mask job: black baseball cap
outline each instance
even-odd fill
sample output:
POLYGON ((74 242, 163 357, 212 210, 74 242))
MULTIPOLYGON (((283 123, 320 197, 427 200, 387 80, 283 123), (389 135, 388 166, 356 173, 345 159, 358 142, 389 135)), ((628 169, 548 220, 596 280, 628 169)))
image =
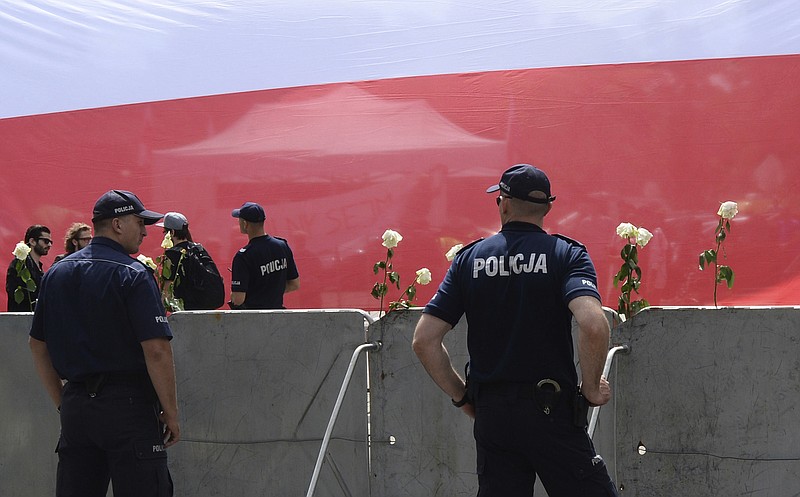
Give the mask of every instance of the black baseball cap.
POLYGON ((546 174, 541 170, 529 164, 518 164, 511 167, 504 172, 499 183, 488 188, 486 192, 491 193, 499 190, 511 197, 535 203, 546 204, 553 201, 557 198, 551 195, 550 182, 546 174), (537 192, 544 195, 531 195, 537 192))
POLYGON ((144 224, 151 225, 155 223, 165 215, 145 209, 144 205, 138 197, 130 191, 120 190, 110 190, 102 195, 96 202, 93 209, 93 214, 92 221, 94 222, 105 219, 120 217, 127 215, 134 215, 144 220, 144 224))
POLYGON ((265 221, 266 217, 265 212, 262 206, 253 202, 245 202, 239 209, 233 209, 232 214, 233 218, 240 218, 246 221, 256 223, 265 221))

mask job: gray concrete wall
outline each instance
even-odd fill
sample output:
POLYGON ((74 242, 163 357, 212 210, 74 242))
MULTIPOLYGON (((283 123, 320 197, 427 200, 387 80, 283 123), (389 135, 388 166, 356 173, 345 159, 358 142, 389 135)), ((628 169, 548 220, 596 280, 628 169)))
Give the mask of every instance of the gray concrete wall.
MULTIPOLYGON (((183 440, 170 450, 170 468, 179 494, 198 497, 227 495, 248 496, 304 494, 310 482, 321 442, 354 349, 365 340, 365 316, 357 311, 306 311, 241 312, 183 312, 171 316, 183 440)), ((27 343, 30 315, 0 315, 0 496, 28 497, 53 495, 57 456, 53 453, 59 432, 58 414, 36 378, 27 343)), ((361 496, 367 494, 366 357, 362 357, 343 403, 317 487, 317 496, 361 496)))
POLYGON ((666 496, 714 496, 783 497, 800 495, 800 308, 757 309, 723 308, 719 309, 646 309, 619 328, 616 339, 631 344, 631 353, 619 359, 616 383, 617 401, 616 423, 618 484, 624 489, 621 495, 635 497, 666 496), (647 448, 646 454, 640 456, 637 449, 640 442, 647 448))
POLYGON ((59 415, 40 383, 32 362, 27 340, 31 322, 32 314, 0 313, 0 496, 36 497, 54 495, 56 460, 55 450, 59 432, 59 415))
MULTIPOLYGON (((371 394, 373 413, 371 426, 373 467, 370 480, 372 497, 431 496, 450 497, 476 494, 477 478, 475 471, 475 454, 471 420, 452 405, 450 400, 429 378, 411 349, 413 331, 420 314, 419 309, 390 314, 370 326, 370 339, 382 341, 382 350, 370 359, 371 394)), ((461 369, 467 360, 465 327, 463 322, 446 336, 446 345, 454 363, 461 369)))
MULTIPOLYGON (((618 356, 611 377, 615 393, 614 403, 602 409, 595 440, 598 449, 615 471, 622 496, 800 496, 800 380, 800 308, 758 309, 650 309, 612 331, 612 342, 630 344, 631 354, 618 356), (639 441, 648 449, 639 456, 639 441)), ((169 453, 178 495, 207 496, 305 495, 324 431, 353 350, 366 340, 363 314, 353 311, 183 312, 172 316, 183 438, 169 453)), ((474 443, 469 419, 457 411, 426 375, 409 345, 419 310, 394 313, 369 328, 370 339, 381 339, 382 349, 360 359, 338 421, 315 496, 448 496, 476 494, 474 443), (366 442, 366 401, 367 361, 370 373, 372 442, 370 467, 366 442)), ((53 494, 59 418, 37 379, 26 342, 31 315, 0 314, 0 496, 29 497, 53 494)), ((447 345, 457 365, 467 361, 463 323, 447 336, 447 345)))

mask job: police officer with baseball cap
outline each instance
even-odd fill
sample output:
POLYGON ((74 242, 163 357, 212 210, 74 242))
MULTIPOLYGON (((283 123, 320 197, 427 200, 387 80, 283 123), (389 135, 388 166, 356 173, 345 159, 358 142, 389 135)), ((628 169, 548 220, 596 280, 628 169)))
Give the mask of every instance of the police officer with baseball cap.
POLYGON ((232 263, 231 298, 228 305, 234 310, 249 309, 283 309, 283 294, 298 290, 300 285, 299 275, 292 251, 285 239, 267 234, 264 228, 266 216, 263 206, 254 202, 245 202, 240 208, 232 210, 231 216, 238 219, 240 232, 248 236, 248 243, 235 254, 232 263))
POLYGON ((60 413, 61 433, 57 450, 59 457, 56 494, 60 496, 104 497, 111 480, 115 497, 172 496, 172 482, 167 466, 166 448, 180 440, 174 365, 170 341, 172 337, 159 291, 151 270, 129 255, 137 253, 146 233, 146 226, 156 223, 163 215, 146 209, 140 199, 128 190, 110 190, 95 202, 92 219, 95 235, 87 247, 55 265, 44 276, 29 338, 35 366, 43 384, 60 413))
POLYGON ((568 238, 544 232, 542 222, 553 206, 550 181, 542 170, 528 164, 517 164, 504 172, 499 183, 488 188, 487 193, 499 192, 496 201, 502 228, 499 233, 460 249, 436 294, 426 306, 414 332, 413 347, 423 365, 438 386, 453 399, 453 404, 474 418, 480 497, 532 496, 538 474, 550 497, 598 496, 618 495, 601 457, 596 454, 586 430, 587 408, 608 403, 611 395, 609 383, 601 376, 609 340, 609 325, 602 310, 595 269, 584 246, 568 238), (468 324, 469 380, 458 375, 443 344, 444 338, 466 313, 468 324), (579 327, 578 344, 582 381, 578 381, 574 363, 571 324, 573 315, 579 327))

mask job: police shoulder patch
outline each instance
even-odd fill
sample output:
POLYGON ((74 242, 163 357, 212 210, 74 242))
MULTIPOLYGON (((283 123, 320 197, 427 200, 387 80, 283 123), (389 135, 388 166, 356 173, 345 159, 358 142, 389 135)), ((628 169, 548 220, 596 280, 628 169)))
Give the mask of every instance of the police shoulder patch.
POLYGON ((563 240, 572 245, 574 245, 585 249, 587 247, 580 242, 564 235, 558 234, 554 234, 552 235, 556 237, 563 240))

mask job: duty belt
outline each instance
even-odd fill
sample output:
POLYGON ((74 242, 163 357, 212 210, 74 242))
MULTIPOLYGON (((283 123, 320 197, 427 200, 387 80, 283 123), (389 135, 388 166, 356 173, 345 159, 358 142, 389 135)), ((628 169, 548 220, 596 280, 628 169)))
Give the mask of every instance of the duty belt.
POLYGON ((563 399, 559 402, 562 392, 561 388, 557 381, 550 379, 545 379, 538 382, 534 390, 534 398, 538 406, 545 414, 549 416, 553 409, 560 404, 563 405, 568 405, 572 408, 573 420, 574 425, 585 429, 588 425, 587 420, 589 405, 579 388, 574 394, 572 399, 563 399))
POLYGON ((535 383, 516 383, 512 382, 490 383, 477 383, 472 386, 477 394, 477 398, 480 399, 481 393, 493 395, 511 395, 534 400, 536 405, 545 415, 550 416, 555 412, 571 412, 573 422, 576 426, 584 428, 588 425, 587 420, 589 405, 579 389, 575 390, 571 387, 563 387, 554 379, 547 378, 535 383))
POLYGON ((474 386, 478 397, 482 393, 492 395, 504 395, 533 400, 541 411, 548 415, 558 408, 566 408, 570 406, 574 389, 570 387, 563 387, 554 379, 546 378, 537 383, 529 382, 500 382, 478 383, 474 386))
POLYGON ((537 383, 534 389, 534 399, 539 408, 548 416, 557 405, 561 394, 561 386, 557 381, 550 379, 543 379, 537 383))
POLYGON ((109 383, 121 383, 150 385, 149 377, 146 372, 138 373, 126 373, 108 372, 89 375, 79 381, 72 382, 78 384, 83 384, 89 397, 94 398, 100 393, 105 385, 109 383))

